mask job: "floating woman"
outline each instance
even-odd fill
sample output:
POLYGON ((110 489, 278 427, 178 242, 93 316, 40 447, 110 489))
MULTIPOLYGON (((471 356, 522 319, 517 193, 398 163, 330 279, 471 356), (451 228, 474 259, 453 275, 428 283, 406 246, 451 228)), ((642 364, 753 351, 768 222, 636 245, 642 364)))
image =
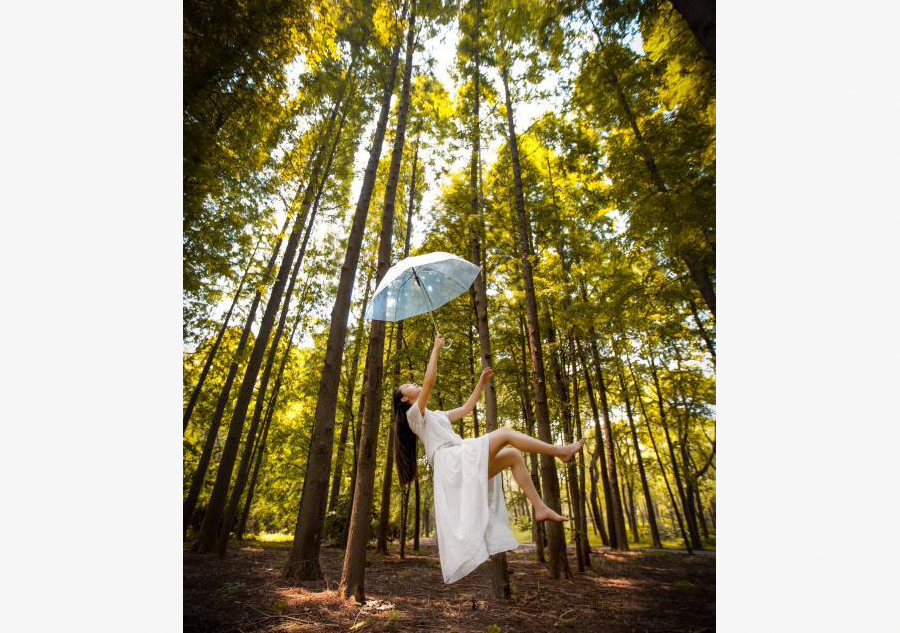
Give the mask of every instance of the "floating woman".
POLYGON ((444 346, 443 337, 437 333, 422 385, 404 384, 397 388, 393 396, 396 460, 401 486, 416 478, 416 438, 421 439, 425 447, 426 459, 433 469, 434 512, 439 555, 444 583, 453 583, 474 570, 491 555, 516 548, 519 544, 509 529, 506 504, 498 474, 508 467, 534 507, 536 521, 565 521, 567 517, 562 516, 546 505, 535 488, 520 451, 552 455, 567 463, 581 450, 584 440, 561 446, 552 445, 505 426, 480 437, 463 439, 453 431, 451 423, 469 414, 478 402, 483 388, 493 375, 492 368, 485 368, 471 396, 461 407, 445 411, 432 411, 426 407, 436 380, 438 359, 444 346))

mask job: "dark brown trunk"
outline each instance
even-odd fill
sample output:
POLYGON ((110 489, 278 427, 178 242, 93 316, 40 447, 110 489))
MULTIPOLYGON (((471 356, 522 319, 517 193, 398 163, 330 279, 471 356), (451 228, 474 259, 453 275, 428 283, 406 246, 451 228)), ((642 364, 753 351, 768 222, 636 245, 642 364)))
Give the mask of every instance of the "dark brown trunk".
MULTIPOLYGON (((226 535, 230 530, 231 524, 223 521, 229 487, 251 399, 285 288, 316 188, 320 171, 325 141, 330 137, 333 125, 337 117, 339 100, 337 100, 331 114, 326 131, 315 156, 311 175, 303 191, 302 200, 274 283, 271 289, 269 299, 248 362, 232 415, 215 482, 198 538, 191 550, 206 554, 216 549, 220 526, 226 535)), ((256 430, 252 428, 248 435, 248 445, 252 443, 256 430)))
MULTIPOLYGON (((381 506, 376 551, 387 556, 387 537, 389 522, 390 499, 395 447, 394 448, 395 434, 394 422, 392 419, 388 429, 388 442, 382 490, 381 506)), ((413 166, 410 184, 410 192, 407 212, 405 238, 403 258, 409 257, 411 231, 414 214, 415 190, 416 174, 418 158, 418 143, 417 143, 413 159, 413 166)), ((402 350, 403 340, 404 322, 400 321, 396 327, 396 342, 394 358, 392 359, 389 343, 388 358, 392 363, 393 371, 392 384, 396 385, 400 384, 400 364, 399 360, 402 350)))
MULTIPOLYGON (((562 368, 564 361, 560 361, 561 351, 561 345, 557 344, 555 328, 551 319, 548 314, 548 345, 550 349, 550 363, 554 378, 554 385, 557 396, 560 402, 560 418, 564 439, 567 444, 574 442, 568 384, 563 375, 562 368)), ((569 507, 573 524, 573 541, 575 545, 577 567, 579 572, 584 572, 584 554, 582 550, 583 542, 581 530, 580 497, 578 488, 577 461, 572 459, 566 465, 567 492, 569 501, 569 507)))
POLYGON ((188 405, 183 416, 183 433, 186 430, 204 384, 227 328, 234 309, 242 292, 246 279, 262 238, 260 236, 249 259, 242 275, 237 289, 234 294, 232 302, 225 316, 216 338, 208 353, 198 381, 191 394, 188 405))
POLYGON ((361 346, 361 342, 364 337, 364 316, 367 308, 368 300, 371 290, 371 268, 365 282, 365 290, 355 335, 353 355, 348 379, 344 410, 344 418, 339 437, 336 459, 328 510, 332 511, 337 507, 343 475, 344 457, 349 428, 353 415, 352 411, 355 387, 358 371, 358 364, 361 346))
POLYGON ((637 395, 637 400, 639 404, 648 434, 651 441, 670 501, 677 519, 677 526, 682 536, 686 549, 690 554, 693 550, 689 538, 687 534, 667 476, 665 470, 664 464, 655 441, 650 424, 649 418, 645 409, 639 382, 629 359, 628 364, 632 377, 637 395))
MULTIPOLYGON (((510 150, 514 175, 515 197, 523 283, 525 291, 527 328, 532 362, 532 375, 537 426, 540 440, 553 444, 547 395, 543 353, 531 259, 533 255, 528 247, 528 218, 524 203, 524 196, 514 121, 514 114, 508 82, 508 70, 505 66, 500 69, 504 86, 510 150)), ((553 578, 572 578, 572 573, 568 563, 563 524, 553 521, 547 527, 550 573, 553 578)), ((541 470, 544 502, 558 513, 561 509, 561 496, 555 461, 552 456, 541 455, 541 470)))
POLYGON ((366 222, 385 133, 399 60, 400 40, 393 48, 379 115, 372 140, 368 161, 353 218, 331 317, 313 424, 309 459, 293 542, 285 572, 285 576, 301 580, 316 580, 322 577, 319 555, 328 491, 328 478, 331 473, 331 462, 334 439, 334 414, 337 404, 341 366, 352 294, 366 222))
POLYGON ((621 389, 626 408, 626 412, 632 438, 638 468, 640 476, 651 533, 652 542, 654 547, 662 547, 652 499, 641 453, 628 391, 620 363, 617 359, 617 371, 621 389))
MULTIPOLYGON (((183 506, 183 534, 185 534, 192 518, 204 481, 221 424, 230 396, 231 391, 249 338, 258 308, 261 302, 262 288, 256 290, 248 315, 242 330, 240 341, 232 359, 228 374, 219 395, 212 421, 207 433, 199 462, 183 506)), ((289 225, 291 216, 287 216, 276 241, 264 272, 264 278, 266 282, 273 269, 279 253, 284 234, 289 225)))
MULTIPOLYGON (((470 314, 469 327, 467 328, 468 334, 468 348, 467 346, 470 375, 470 385, 473 390, 478 379, 476 376, 475 371, 473 351, 473 327, 471 315, 470 314)), ((473 437, 478 437, 480 433, 478 415, 478 406, 474 407, 472 412, 473 416, 473 437)))
POLYGON ((360 424, 365 406, 365 395, 367 390, 368 380, 368 372, 369 362, 367 353, 363 374, 363 381, 361 387, 361 394, 356 419, 353 430, 353 464, 352 464, 350 485, 348 490, 349 494, 348 503, 348 515, 340 542, 341 547, 345 548, 347 541, 349 530, 349 509, 352 508, 355 494, 359 447, 360 443, 360 424))
POLYGON ((265 415, 261 439, 258 443, 255 452, 255 462, 253 471, 247 491, 247 497, 245 501, 236 533, 238 541, 243 538, 252 504, 253 497, 266 446, 268 435, 281 387, 285 368, 289 359, 296 330, 302 319, 302 313, 305 307, 307 293, 309 286, 309 279, 304 286, 303 297, 299 303, 297 313, 294 324, 288 338, 288 344, 282 357, 265 415))
MULTIPOLYGON (((595 377, 599 391, 600 408, 605 436, 602 446, 598 443, 598 450, 604 450, 606 460, 609 486, 604 490, 608 492, 607 503, 607 518, 609 529, 611 546, 617 550, 628 551, 628 547, 623 507, 620 497, 618 476, 615 459, 615 439, 612 429, 607 398, 607 391, 600 363, 599 350, 594 339, 595 335, 592 328, 588 330, 591 338, 589 344, 594 364, 595 377)), ((592 387, 588 386, 589 397, 592 401, 592 409, 596 407, 596 403, 593 398, 592 387)), ((585 376, 590 386, 590 381, 587 363, 585 362, 585 376)), ((600 428, 598 424, 596 437, 600 438, 600 428)))
MULTIPOLYGON (((584 451, 580 451, 577 457, 578 463, 578 485, 579 493, 578 504, 581 520, 582 549, 584 553, 584 562, 587 567, 591 567, 590 555, 591 549, 588 537, 587 520, 586 479, 584 451)), ((579 385, 577 377, 576 359, 572 358, 572 369, 571 373, 572 379, 573 406, 575 425, 575 440, 582 440, 583 434, 579 401, 579 385)))
MULTIPOLYGON (((534 416, 531 404, 532 400, 528 385, 528 374, 526 360, 526 335, 524 317, 520 314, 519 318, 521 350, 521 382, 518 386, 522 401, 522 409, 528 435, 533 437, 535 433, 535 427, 534 416)), ((538 562, 545 563, 546 559, 544 549, 546 538, 545 522, 538 522, 534 520, 533 507, 531 512, 536 548, 536 558, 538 562)), ((538 495, 541 495, 540 469, 537 454, 529 452, 528 456, 531 462, 530 475, 538 495)))
MULTIPOLYGON (((580 344, 576 342, 576 346, 583 368, 586 386, 595 426, 595 449, 592 459, 592 469, 596 469, 596 463, 599 458, 601 466, 601 476, 606 506, 606 529, 609 535, 603 539, 604 544, 617 549, 617 533, 612 506, 612 498, 610 481, 609 477, 605 444, 602 436, 600 416, 589 369, 584 352, 580 344)), ((605 534, 601 523, 601 535, 605 534)))
MULTIPOLYGON (((359 602, 365 602, 365 573, 366 547, 369 537, 369 513, 371 505, 376 463, 376 453, 382 398, 383 354, 385 330, 385 321, 373 321, 369 344, 369 376, 366 404, 361 423, 361 441, 354 502, 351 511, 348 538, 339 590, 344 598, 354 597, 359 602)), ((393 233, 395 199, 402 157, 410 98, 416 15, 416 1, 412 0, 409 23, 406 39, 406 55, 403 82, 398 110, 396 134, 385 190, 379 246, 376 282, 380 282, 390 265, 391 246, 393 233)))
POLYGON ((418 477, 414 478, 415 501, 415 509, 414 532, 413 551, 419 551, 420 547, 420 490, 418 477))
MULTIPOLYGON (((667 215, 672 215, 668 200, 665 196, 668 189, 653 155, 640 129, 638 122, 613 66, 605 60, 606 51, 601 33, 589 14, 588 15, 600 47, 600 62, 602 68, 615 91, 617 100, 624 116, 628 122, 636 139, 638 150, 647 168, 651 183, 658 193, 663 195, 662 203, 667 211, 667 215)), ((715 292, 709 272, 706 267, 695 254, 680 248, 678 256, 687 266, 691 276, 713 315, 715 316, 715 292)))
POLYGON ((658 407, 660 416, 660 421, 663 427, 669 451, 670 461, 681 503, 681 507, 685 509, 684 517, 687 525, 691 543, 691 549, 696 549, 696 541, 694 537, 694 532, 696 528, 692 529, 685 491, 680 474, 674 448, 666 419, 665 410, 661 390, 655 365, 651 356, 649 364, 656 391, 658 407))
POLYGON ((714 64, 716 60, 716 29, 715 0, 672 0, 672 4, 685 20, 700 44, 706 51, 714 64))
POLYGON ((716 364, 716 358, 715 345, 705 328, 699 317, 699 312, 693 299, 689 298, 688 301, 694 320, 698 327, 699 332, 705 343, 711 355, 714 367, 716 364))
MULTIPOLYGON (((394 448, 395 436, 393 425, 393 419, 386 428, 387 442, 385 465, 383 470, 381 502, 379 513, 379 520, 377 528, 376 552, 384 555, 388 555, 387 545, 390 519, 391 495, 395 446, 394 448)), ((391 384, 399 384, 399 364, 392 355, 393 335, 395 329, 399 331, 403 324, 402 320, 396 326, 392 324, 391 334, 385 335, 389 343, 385 362, 390 362, 393 368, 391 384)))
MULTIPOLYGON (((216 550, 219 555, 225 555, 231 531, 226 526, 231 526, 236 518, 241 497, 248 477, 256 435, 262 415, 265 396, 279 345, 284 331, 297 277, 303 262, 323 192, 325 188, 344 122, 352 100, 351 87, 353 68, 351 64, 343 96, 344 106, 337 130, 334 134, 328 159, 317 187, 308 223, 296 259, 286 291, 279 321, 270 345, 266 362, 259 385, 253 416, 238 469, 236 480, 226 508, 224 527, 220 533, 216 545, 216 550)), ((319 173, 314 169, 311 177, 315 183, 319 173)), ((333 117, 329 124, 329 133, 333 122, 333 117)), ((340 100, 334 106, 340 105, 340 100)))
POLYGON ((400 558, 405 559, 405 549, 407 530, 408 509, 409 501, 409 484, 401 490, 401 519, 400 542, 400 558))
POLYGON ((601 537, 601 541, 604 546, 611 546, 604 522, 598 499, 597 489, 599 476, 596 464, 596 457, 591 461, 590 468, 590 472, 592 484, 591 495, 590 499, 593 516, 595 532, 599 531, 601 537))

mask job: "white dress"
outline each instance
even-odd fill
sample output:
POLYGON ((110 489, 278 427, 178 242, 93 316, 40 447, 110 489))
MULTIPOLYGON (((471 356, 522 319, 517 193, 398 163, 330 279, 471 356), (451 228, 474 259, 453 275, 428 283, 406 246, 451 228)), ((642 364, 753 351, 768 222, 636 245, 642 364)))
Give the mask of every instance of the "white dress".
POLYGON ((489 439, 487 435, 464 439, 454 432, 445 412, 425 409, 424 420, 418 406, 414 404, 407 413, 409 426, 425 445, 426 459, 433 469, 434 509, 439 555, 444 583, 452 583, 467 575, 492 555, 516 548, 519 543, 510 531, 506 505, 499 474, 488 479, 489 439))

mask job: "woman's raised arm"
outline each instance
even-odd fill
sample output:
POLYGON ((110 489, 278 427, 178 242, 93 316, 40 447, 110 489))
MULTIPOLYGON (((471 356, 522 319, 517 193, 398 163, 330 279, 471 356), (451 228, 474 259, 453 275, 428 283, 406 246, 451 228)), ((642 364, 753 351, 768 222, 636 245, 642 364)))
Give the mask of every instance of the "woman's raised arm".
POLYGON ((443 348, 444 342, 443 336, 439 333, 437 333, 425 375, 420 393, 417 400, 420 412, 424 415, 424 411, 436 380, 437 368, 437 363, 440 353, 443 348))
POLYGON ((447 412, 447 416, 451 422, 455 421, 467 415, 473 411, 480 398, 484 386, 490 379, 493 375, 493 371, 491 367, 486 367, 483 371, 472 393, 466 403, 460 407, 447 412))

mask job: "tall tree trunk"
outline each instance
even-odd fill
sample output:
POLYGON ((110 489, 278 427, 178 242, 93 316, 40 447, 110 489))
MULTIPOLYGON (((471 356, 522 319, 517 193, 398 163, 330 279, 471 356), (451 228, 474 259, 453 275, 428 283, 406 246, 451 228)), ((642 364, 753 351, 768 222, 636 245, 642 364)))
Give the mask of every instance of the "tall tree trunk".
MULTIPOLYGON (((578 504, 581 520, 582 549, 584 553, 584 562, 587 567, 591 567, 590 555, 591 551, 588 535, 587 522, 586 478, 584 454, 581 450, 578 455, 578 481, 579 495, 578 504)), ((575 440, 581 440, 583 436, 579 399, 579 385, 577 377, 577 366, 573 356, 571 373, 572 381, 573 407, 575 424, 575 440)))
POLYGON ((351 476, 348 501, 348 514, 340 542, 341 547, 346 548, 346 545, 349 532, 349 512, 353 505, 355 495, 359 448, 360 444, 360 426, 365 406, 365 400, 368 382, 368 375, 369 359, 367 354, 364 366, 359 405, 357 411, 356 422, 353 429, 353 462, 351 470, 351 476))
MULTIPOLYGON (((615 90, 617 100, 624 116, 635 135, 638 149, 647 168, 651 183, 658 193, 663 195, 662 203, 667 209, 668 215, 672 215, 667 196, 668 189, 653 155, 641 131, 636 117, 613 66, 605 59, 606 51, 603 36, 589 13, 585 10, 588 20, 591 24, 597 38, 600 49, 601 67, 615 90)), ((690 275, 711 312, 715 315, 715 290, 707 265, 709 257, 703 258, 681 247, 678 256, 687 267, 690 275)))
MULTIPOLYGON (((384 555, 388 555, 387 541, 390 513, 390 502, 394 456, 395 430, 393 420, 388 429, 388 441, 383 483, 379 525, 376 546, 376 551, 384 555)), ((404 259, 409 256, 411 232, 414 210, 416 173, 418 158, 418 144, 417 142, 413 160, 413 166, 410 184, 410 194, 407 208, 406 231, 403 255, 404 259)), ((403 340, 404 321, 397 322, 396 331, 396 338, 395 355, 392 361, 393 373, 393 384, 399 384, 400 368, 399 360, 402 348, 403 340)), ((387 359, 391 359, 390 344, 387 359)))
POLYGON ((420 494, 419 479, 417 476, 414 481, 415 497, 415 511, 414 532, 413 551, 420 551, 420 494))
MULTIPOLYGON (((384 346, 385 322, 375 320, 372 325, 368 354, 370 361, 366 405, 361 424, 361 439, 355 496, 350 518, 350 524, 339 592, 346 598, 353 596, 359 602, 365 602, 365 569, 366 547, 369 536, 369 512, 371 505, 374 480, 376 451, 382 399, 382 380, 383 368, 382 357, 384 346)), ((390 265, 391 247, 393 232, 395 199, 403 151, 410 98, 416 15, 416 0, 412 0, 409 23, 406 40, 406 54, 403 80, 397 118, 397 127, 385 191, 379 247, 376 283, 380 282, 390 265)))
MULTIPOLYGON (((234 524, 242 494, 247 481, 258 427, 262 417, 264 401, 277 352, 286 324, 297 276, 304 260, 305 254, 315 221, 318 209, 328 178, 334 155, 338 145, 341 132, 352 99, 351 86, 353 79, 353 64, 350 65, 343 94, 344 105, 338 128, 334 134, 327 162, 319 180, 318 170, 314 169, 311 178, 314 186, 318 181, 308 223, 296 258, 288 285, 284 295, 284 302, 278 324, 271 342, 265 365, 260 382, 252 420, 242 455, 233 489, 226 508, 224 526, 219 535, 216 545, 216 550, 219 555, 225 555, 230 537, 230 526, 234 524)), ((329 124, 329 134, 334 121, 333 116, 329 124)), ((341 104, 339 99, 334 107, 341 104)))
POLYGON ((606 529, 602 513, 598 499, 597 489, 599 476, 596 464, 596 451, 589 467, 592 482, 591 497, 591 505, 594 521, 595 531, 599 530, 602 544, 606 546, 610 546, 610 541, 606 529))
POLYGON ((589 344, 595 369, 597 383, 599 391, 601 411, 606 438, 605 446, 609 472, 611 499, 611 506, 616 530, 616 550, 629 551, 624 519, 623 505, 619 495, 619 487, 618 476, 615 459, 615 439, 609 414, 609 408, 607 400, 607 391, 595 335, 591 327, 589 331, 590 339, 589 344))
POLYGON ((365 284, 365 290, 355 335, 353 355, 348 379, 344 410, 344 417, 339 437, 334 474, 332 478, 332 484, 328 508, 329 512, 336 508, 340 492, 343 474, 344 456, 350 423, 352 416, 353 402, 356 379, 357 379, 361 342, 364 335, 364 318, 371 289, 371 274, 368 273, 365 284))
MULTIPOLYGON (((473 329, 472 316, 470 313, 470 317, 467 330, 468 336, 468 344, 467 348, 469 365, 470 379, 470 387, 474 390, 478 378, 475 372, 473 349, 473 329)), ((472 410, 473 418, 473 437, 478 437, 480 433, 478 415, 478 408, 476 405, 472 410)), ((474 302, 473 307, 474 310, 474 302)))
POLYGON ((410 485, 405 486, 401 492, 401 518, 400 541, 400 558, 405 559, 405 549, 407 534, 407 527, 410 485))
MULTIPOLYGON (((473 303, 481 353, 481 369, 491 366, 493 362, 489 330, 485 267, 486 251, 482 242, 482 237, 485 233, 480 191, 480 163, 481 159, 480 136, 480 105, 481 77, 480 66, 481 0, 476 0, 476 22, 474 84, 473 125, 472 152, 470 169, 471 205, 469 221, 469 258, 472 263, 482 267, 470 289, 470 293, 473 303)), ((491 573, 492 595, 496 598, 507 599, 511 597, 511 590, 507 557, 505 552, 491 556, 493 568, 491 573)), ((484 401, 485 433, 489 433, 497 428, 497 416, 496 393, 494 382, 490 381, 483 387, 484 401)), ((475 417, 475 435, 478 436, 478 421, 476 412, 475 417)))
POLYGON ((691 520, 687 508, 687 501, 684 486, 679 471, 674 448, 666 419, 665 410, 661 390, 655 365, 651 356, 649 364, 656 391, 658 407, 660 416, 660 421, 663 427, 669 451, 670 460, 673 473, 682 507, 685 512, 684 518, 687 525, 691 543, 691 549, 697 549, 696 542, 700 537, 695 538, 696 527, 691 527, 691 520))
POLYGON ((252 253, 247 262, 231 304, 225 316, 216 338, 208 353, 198 381, 193 390, 183 417, 183 433, 186 430, 204 384, 227 328, 232 314, 241 294, 250 269, 262 238, 260 235, 252 253))
MULTIPOLYGON (((521 362, 521 382, 517 387, 522 399, 521 405, 528 435, 534 436, 535 432, 534 416, 531 404, 532 400, 528 386, 528 375, 526 361, 526 333, 524 321, 524 317, 520 314, 519 318, 520 332, 521 362)), ((546 560, 544 548, 546 540, 545 522, 538 522, 534 520, 535 515, 533 507, 531 513, 533 528, 533 532, 536 545, 536 560, 545 564, 546 560)), ((528 453, 531 463, 530 474, 532 481, 539 496, 541 495, 540 467, 536 453, 528 453)))
POLYGON ((334 437, 334 413, 337 403, 347 324, 361 247, 378 165, 381 154, 395 81, 401 43, 398 39, 393 48, 379 115, 372 140, 368 161, 353 218, 331 317, 311 437, 309 461, 291 550, 285 572, 287 577, 303 580, 316 580, 322 577, 319 555, 326 506, 334 437))
POLYGON ((706 51, 714 64, 716 60, 716 31, 715 0, 672 0, 672 4, 685 20, 701 45, 706 51))
MULTIPOLYGON (((606 387, 601 370, 598 371, 599 353, 595 344, 592 340, 591 350, 595 363, 595 377, 600 388, 600 412, 598 413, 597 401, 595 397, 588 365, 585 360, 584 351, 579 347, 579 355, 583 362, 589 398, 596 426, 597 447, 603 472, 607 514, 606 518, 611 548, 627 550, 628 546, 625 530, 625 521, 622 501, 619 488, 615 456, 615 437, 612 432, 606 393, 606 387), (605 430, 605 439, 600 438, 605 430)), ((591 337, 596 335, 591 329, 591 337)))
POLYGON ((654 438, 641 393, 640 385, 630 360, 627 359, 628 364, 632 378, 634 383, 638 401, 649 437, 654 450, 669 498, 671 504, 677 521, 677 526, 682 536, 686 548, 689 553, 692 553, 693 549, 686 531, 667 476, 665 470, 664 464, 654 438))
POLYGON ((716 358, 715 345, 705 328, 699 317, 699 312, 693 299, 688 298, 688 302, 694 319, 700 333, 711 355, 714 367, 716 364, 716 358))
MULTIPOLYGON (((312 201, 318 179, 325 141, 329 136, 338 111, 337 99, 331 113, 327 131, 314 157, 312 173, 303 190, 302 198, 286 248, 251 352, 238 394, 213 489, 198 539, 191 549, 203 553, 212 552, 216 547, 220 529, 227 533, 232 525, 223 522, 228 492, 248 410, 258 375, 285 289, 294 258, 312 201)), ((255 428, 248 435, 248 442, 252 442, 255 428)))
MULTIPOLYGON (((560 417, 565 443, 570 444, 574 442, 571 414, 571 403, 569 398, 568 381, 564 378, 561 365, 565 362, 559 359, 562 355, 561 344, 557 343, 554 324, 548 314, 548 344, 550 348, 550 362, 554 378, 555 391, 560 402, 560 417)), ((583 542, 581 530, 580 497, 578 486, 577 461, 573 459, 566 464, 569 503, 573 521, 573 541, 575 545, 577 567, 579 572, 584 572, 584 553, 582 549, 583 542)))
MULTIPOLYGON (((387 545, 390 519, 391 495, 394 455, 395 434, 391 425, 387 426, 387 445, 385 457, 385 465, 383 470, 381 504, 379 511, 379 520, 377 528, 376 552, 384 555, 388 555, 387 545)), ((392 384, 397 384, 399 380, 399 364, 396 360, 396 355, 392 356, 393 331, 403 324, 401 320, 396 327, 393 323, 391 333, 386 336, 389 342, 385 363, 390 362, 394 369, 392 377, 392 384)))
POLYGON ((595 468, 596 461, 599 459, 601 466, 602 481, 606 506, 606 527, 608 531, 608 545, 614 549, 618 549, 618 530, 616 526, 616 515, 613 509, 613 499, 607 461, 606 443, 603 439, 601 427, 601 420, 591 378, 589 367, 586 361, 586 357, 580 343, 575 343, 582 363, 589 400, 595 425, 595 449, 591 466, 595 468))
POLYGON ((296 317, 287 341, 287 347, 282 357, 264 419, 262 435, 255 452, 255 462, 253 472, 247 490, 247 497, 245 501, 236 533, 237 540, 242 540, 252 504, 254 492, 262 462, 268 435, 281 387, 285 368, 289 359, 294 337, 298 326, 302 319, 302 313, 305 307, 307 293, 309 285, 309 279, 305 285, 302 299, 299 303, 296 317))
POLYGON ((651 531, 651 536, 654 547, 662 547, 652 500, 648 482, 640 449, 636 428, 633 418, 633 414, 628 390, 619 360, 617 359, 617 372, 623 397, 625 404, 627 417, 633 442, 643 492, 651 531))
MULTIPOLYGON (((548 443, 553 443, 547 397, 542 345, 538 319, 538 312, 531 260, 532 254, 528 244, 528 218, 524 204, 524 196, 514 121, 514 115, 508 83, 508 69, 504 66, 500 69, 504 86, 510 150, 514 175, 516 209, 517 213, 523 282, 525 290, 527 327, 532 361, 532 374, 537 425, 540 439, 548 443)), ((550 573, 555 579, 572 577, 567 557, 563 523, 554 521, 547 527, 550 573)), ((555 462, 552 456, 541 455, 541 469, 545 504, 557 511, 561 510, 560 491, 555 462)))
MULTIPOLYGON (((228 374, 220 392, 212 421, 207 433, 199 462, 183 506, 183 534, 185 534, 192 518, 203 484, 221 424, 230 395, 252 328, 262 295, 262 288, 258 288, 251 303, 238 346, 232 358, 228 374)), ((291 215, 288 215, 279 233, 264 272, 264 279, 267 281, 277 259, 285 232, 289 225, 291 215)))

